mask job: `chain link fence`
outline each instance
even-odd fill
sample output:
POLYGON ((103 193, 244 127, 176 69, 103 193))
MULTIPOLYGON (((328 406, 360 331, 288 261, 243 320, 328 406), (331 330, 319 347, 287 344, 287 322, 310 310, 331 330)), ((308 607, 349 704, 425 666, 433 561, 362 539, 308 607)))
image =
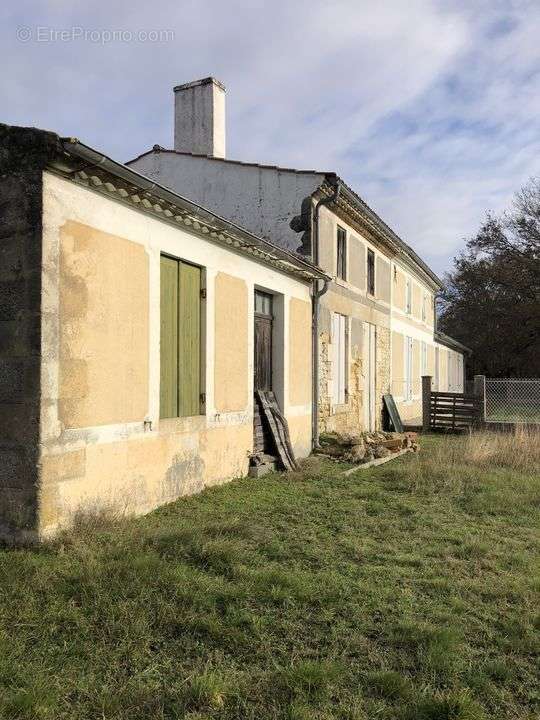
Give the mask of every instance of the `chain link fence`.
POLYGON ((504 423, 540 423, 540 379, 492 379, 486 378, 486 421, 504 423))

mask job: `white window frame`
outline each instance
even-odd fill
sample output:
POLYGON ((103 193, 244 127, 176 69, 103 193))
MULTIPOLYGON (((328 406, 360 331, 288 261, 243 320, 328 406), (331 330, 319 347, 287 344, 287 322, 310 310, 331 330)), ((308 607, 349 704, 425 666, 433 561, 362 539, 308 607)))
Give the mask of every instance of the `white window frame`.
POLYGON ((348 370, 349 366, 348 357, 348 317, 339 313, 332 313, 332 402, 333 406, 342 405, 346 403, 348 399, 348 370))
POLYGON ((423 293, 422 300, 422 305, 421 316, 422 322, 426 322, 427 316, 427 311, 426 307, 427 303, 427 297, 425 293, 423 293))

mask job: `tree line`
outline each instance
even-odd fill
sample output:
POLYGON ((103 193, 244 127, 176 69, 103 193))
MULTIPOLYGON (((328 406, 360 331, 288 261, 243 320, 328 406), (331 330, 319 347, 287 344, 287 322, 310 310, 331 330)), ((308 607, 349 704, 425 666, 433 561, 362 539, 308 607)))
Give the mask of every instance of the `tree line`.
POLYGON ((500 216, 489 215, 476 234, 467 241, 465 250, 455 258, 453 269, 446 277, 446 286, 441 295, 439 307, 439 329, 470 347, 473 353, 468 366, 470 374, 479 373, 492 377, 540 377, 540 179, 533 179, 516 194, 512 207, 500 216))

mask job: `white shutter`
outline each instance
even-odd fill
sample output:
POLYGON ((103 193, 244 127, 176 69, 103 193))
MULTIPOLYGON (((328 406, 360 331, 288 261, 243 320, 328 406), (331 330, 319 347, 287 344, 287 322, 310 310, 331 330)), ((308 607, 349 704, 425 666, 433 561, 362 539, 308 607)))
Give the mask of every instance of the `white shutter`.
POLYGON ((339 403, 341 404, 345 403, 346 397, 346 376, 347 364, 346 351, 347 347, 346 336, 346 317, 342 315, 339 316, 340 328, 339 357, 340 376, 339 393, 339 403))
POLYGON ((336 313, 332 313, 332 401, 333 405, 339 404, 339 315, 336 313))
POLYGON ((404 375, 405 379, 404 386, 404 400, 412 400, 412 376, 413 364, 412 360, 413 346, 413 339, 409 337, 405 337, 404 340, 405 344, 404 359, 404 375))
POLYGON ((337 313, 332 313, 332 401, 333 405, 337 405, 344 404, 346 400, 347 376, 347 349, 346 326, 346 317, 337 313))

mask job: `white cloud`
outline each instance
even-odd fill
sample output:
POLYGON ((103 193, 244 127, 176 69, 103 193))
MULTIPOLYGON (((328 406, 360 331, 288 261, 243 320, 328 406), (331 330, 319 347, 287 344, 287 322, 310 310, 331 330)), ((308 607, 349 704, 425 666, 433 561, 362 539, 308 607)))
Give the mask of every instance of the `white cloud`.
POLYGON ((436 0, 354 0, 320 1, 176 0, 139 4, 125 0, 89 5, 79 0, 24 1, 0 9, 0 39, 4 72, 0 77, 0 121, 34 125, 78 137, 120 159, 128 159, 156 143, 172 145, 172 87, 178 83, 214 73, 228 88, 228 155, 235 158, 338 171, 414 247, 441 271, 466 236, 474 232, 486 209, 500 210, 527 176, 540 173, 540 111, 538 34, 540 9, 537 2, 504 0, 475 2, 436 0), (175 41, 161 43, 17 42, 17 26, 78 27, 110 30, 173 29, 175 41))

